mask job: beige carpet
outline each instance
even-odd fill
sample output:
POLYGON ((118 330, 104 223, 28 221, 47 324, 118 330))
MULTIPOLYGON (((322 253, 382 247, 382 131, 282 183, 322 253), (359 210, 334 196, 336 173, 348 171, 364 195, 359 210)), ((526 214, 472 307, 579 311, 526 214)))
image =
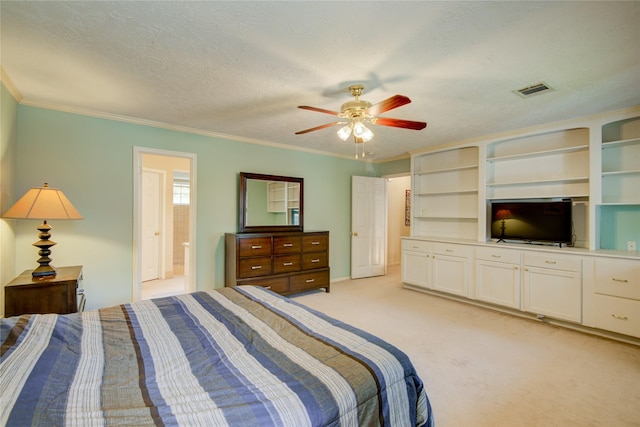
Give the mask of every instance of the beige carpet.
POLYGON ((633 346, 449 300, 402 288, 398 265, 390 268, 387 276, 338 282, 332 285, 331 293, 315 292, 293 297, 299 302, 372 333, 392 343, 409 355, 426 386, 438 427, 527 426, 640 426, 640 347, 633 346))

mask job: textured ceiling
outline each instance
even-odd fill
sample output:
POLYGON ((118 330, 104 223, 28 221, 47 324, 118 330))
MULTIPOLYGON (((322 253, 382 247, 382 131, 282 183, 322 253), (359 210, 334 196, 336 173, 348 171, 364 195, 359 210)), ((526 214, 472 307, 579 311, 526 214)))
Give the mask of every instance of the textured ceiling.
POLYGON ((419 148, 640 105, 640 1, 610 2, 353 2, 204 2, 108 1, 48 2, 1 0, 1 64, 24 104, 123 116, 231 136, 236 139, 281 144, 352 157, 355 143, 340 141, 333 127, 303 135, 293 135, 297 131, 335 121, 331 115, 297 109, 300 104, 338 111, 342 103, 353 99, 345 89, 354 82, 366 85, 362 99, 375 103, 395 94, 410 96, 412 103, 388 112, 382 116, 429 122, 426 129, 419 131, 373 126, 375 137, 366 147, 374 160, 394 158, 419 148), (556 90, 524 100, 511 91, 543 81, 556 90))

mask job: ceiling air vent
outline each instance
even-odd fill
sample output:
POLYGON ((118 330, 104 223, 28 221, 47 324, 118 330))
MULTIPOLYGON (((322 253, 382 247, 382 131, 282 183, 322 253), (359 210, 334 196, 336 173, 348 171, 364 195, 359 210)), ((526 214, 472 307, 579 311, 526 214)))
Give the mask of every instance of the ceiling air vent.
POLYGON ((543 82, 542 82, 518 90, 514 90, 514 93, 524 98, 525 98, 543 93, 549 92, 555 90, 550 86, 543 82))

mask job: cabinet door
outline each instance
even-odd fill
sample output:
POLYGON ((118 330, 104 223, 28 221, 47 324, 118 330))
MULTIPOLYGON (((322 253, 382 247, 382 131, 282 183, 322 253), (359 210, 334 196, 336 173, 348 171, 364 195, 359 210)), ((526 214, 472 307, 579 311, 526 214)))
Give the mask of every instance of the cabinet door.
POLYGON ((534 267, 525 267, 524 280, 525 295, 524 302, 526 311, 568 321, 581 323, 581 282, 580 273, 569 271, 546 269, 534 267))
POLYGON ((430 258, 429 254, 422 252, 415 252, 404 250, 402 253, 402 282, 409 284, 426 288, 431 288, 430 277, 430 258))
POLYGON ((465 257, 459 257, 443 255, 434 255, 432 259, 434 288, 441 291, 467 297, 468 293, 469 258, 465 257))
POLYGON ((499 305, 519 309, 520 307, 520 270, 518 266, 513 264, 488 261, 482 260, 476 261, 476 295, 477 299, 499 305))

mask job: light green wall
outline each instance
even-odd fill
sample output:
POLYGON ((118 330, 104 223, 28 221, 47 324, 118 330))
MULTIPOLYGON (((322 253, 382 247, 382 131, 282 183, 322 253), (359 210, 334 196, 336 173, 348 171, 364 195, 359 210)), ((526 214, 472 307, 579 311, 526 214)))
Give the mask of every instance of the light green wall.
MULTIPOLYGON (((131 301, 132 295, 133 219, 133 146, 140 146, 197 154, 197 290, 224 286, 224 233, 237 231, 238 172, 248 172, 303 177, 305 185, 305 230, 330 230, 330 260, 332 280, 350 276, 350 231, 351 175, 378 176, 375 164, 259 145, 236 142, 200 135, 180 132, 32 107, 18 105, 18 134, 15 193, 22 194, 31 187, 47 182, 53 187, 61 188, 85 218, 81 221, 52 221, 52 240, 59 243, 52 248, 53 265, 83 265, 88 309, 131 301)), ((20 221, 16 224, 15 263, 14 274, 33 267, 38 255, 31 243, 37 240, 37 221, 20 221)))
POLYGON ((626 250, 627 241, 635 241, 637 245, 640 244, 640 207, 631 205, 623 206, 614 205, 612 206, 602 206, 600 209, 600 248, 605 249, 626 250))
MULTIPOLYGON (((16 101, 3 84, 0 84, 0 214, 9 208, 16 199, 14 194, 16 154, 17 146, 17 114, 18 106, 16 101)), ((15 259, 14 253, 15 241, 14 226, 15 220, 0 220, 0 283, 3 285, 9 282, 15 275, 14 269, 15 259)), ((4 291, 0 286, 0 313, 4 314, 4 291)))

